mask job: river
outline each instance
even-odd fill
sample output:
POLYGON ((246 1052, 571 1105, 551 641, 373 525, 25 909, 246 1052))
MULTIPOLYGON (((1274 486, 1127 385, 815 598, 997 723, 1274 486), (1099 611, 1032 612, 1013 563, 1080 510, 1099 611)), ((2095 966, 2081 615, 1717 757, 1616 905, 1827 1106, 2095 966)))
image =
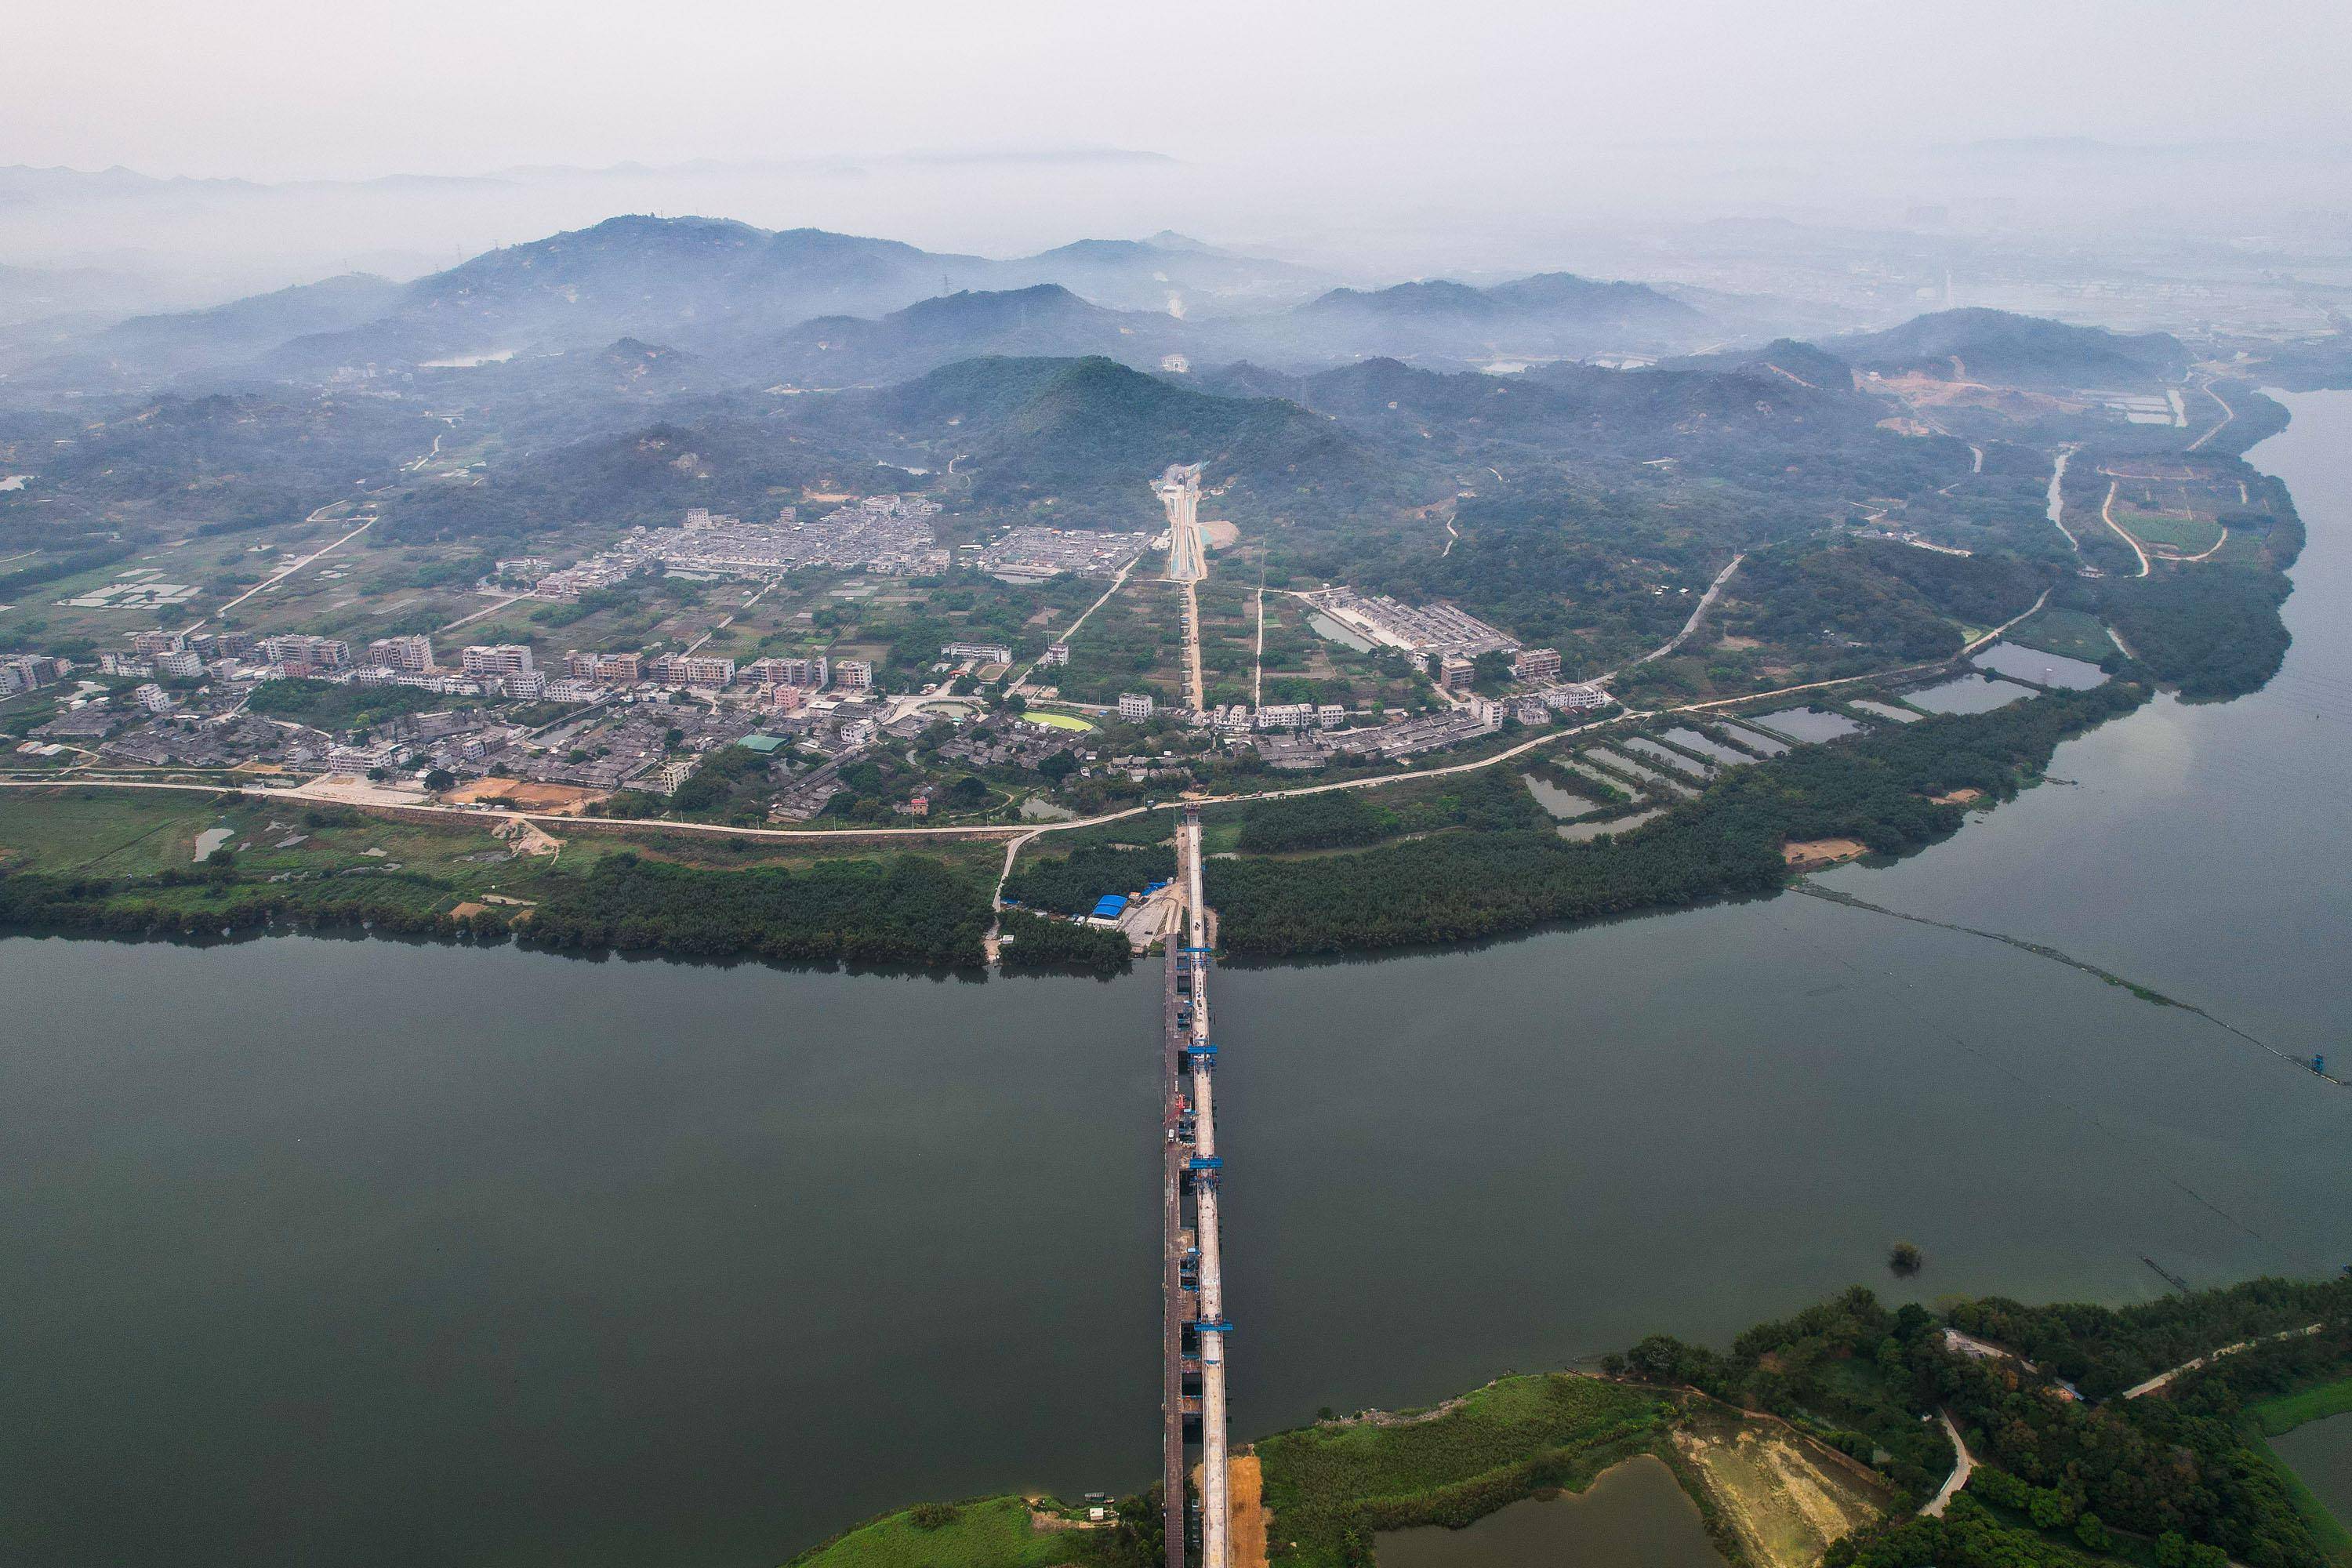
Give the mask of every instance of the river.
MULTIPOLYGON (((0 1560, 81 1563, 766 1564, 894 1503, 1014 1487, 1133 1489, 1157 1459, 1157 978, 964 982, 289 938, 211 949, 17 938, 0 942, 0 1426, 18 1438, 0 1473, 0 1560)), ((1507 1370, 1558 1365, 1659 1330, 1713 1340, 1859 1279, 1895 1298, 1982 1292, 2137 1300, 2165 1288, 2148 1260, 2199 1285, 2352 1261, 2352 1096, 2201 1019, 1997 942, 1787 896, 1433 955, 1224 972, 1217 984, 1236 1435, 1340 1408, 1425 1402, 1507 1370), (1927 1265, 1906 1284, 1882 1265, 1893 1240, 1916 1242, 1927 1265)), ((1879 905, 2043 942, 2184 999, 2289 1053, 2341 1052, 2352 879, 2352 394, 2288 396, 2295 422, 2254 456, 2292 485, 2312 536, 2286 613, 2296 639, 2284 673, 2258 697, 2201 708, 2163 700, 2059 751, 2058 778, 1898 866, 1841 868, 1822 879, 1879 905)))

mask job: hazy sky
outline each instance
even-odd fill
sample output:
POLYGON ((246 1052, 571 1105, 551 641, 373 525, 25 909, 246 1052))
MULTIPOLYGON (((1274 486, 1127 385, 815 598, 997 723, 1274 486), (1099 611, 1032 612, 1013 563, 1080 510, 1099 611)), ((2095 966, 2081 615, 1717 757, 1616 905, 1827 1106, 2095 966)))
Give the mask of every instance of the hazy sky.
POLYGON ((1427 163, 1530 160, 1660 141, 1941 142, 1984 137, 2088 135, 2137 143, 2226 137, 2352 142, 2352 100, 2341 84, 2352 50, 2352 5, 2328 0, 1987 0, 1925 5, 1892 0, 1553 0, 1549 3, 1110 0, 84 0, 12 6, 8 91, 0 97, 0 163, 133 167, 153 173, 266 178, 480 172, 517 163, 775 158, 898 151, 1122 145, 1212 163, 1294 157, 1307 163, 1403 153, 1427 163))

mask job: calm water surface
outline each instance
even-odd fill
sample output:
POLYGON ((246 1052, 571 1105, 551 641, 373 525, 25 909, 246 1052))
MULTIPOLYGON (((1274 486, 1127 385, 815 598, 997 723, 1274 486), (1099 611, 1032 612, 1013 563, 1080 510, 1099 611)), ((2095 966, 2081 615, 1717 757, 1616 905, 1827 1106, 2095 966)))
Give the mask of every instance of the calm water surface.
POLYGON ((1723 1568, 1724 1560, 1711 1543, 1697 1509, 1664 1462, 1646 1454, 1605 1472, 1581 1493, 1511 1504, 1460 1531, 1433 1527, 1379 1533, 1373 1548, 1381 1568, 1723 1568))
POLYGON ((1934 713, 1981 713, 2030 699, 2036 694, 2028 687, 1989 675, 1970 673, 1903 693, 1906 701, 1934 713))
MULTIPOLYGON (((0 1473, 0 1562, 91 1563, 763 1564, 893 1503, 1013 1487, 1132 1488, 1150 1480, 1156 1450, 1156 973, 1117 981, 950 981, 569 960, 497 950, 283 939, 212 951, 14 938, 0 946, 0 1426, 18 1438, 0 1473)), ((2163 1288, 2146 1258, 2200 1284, 2352 1261, 2352 1096, 2198 1019, 1984 939, 1791 896, 1443 954, 1225 974, 1219 984, 1236 1431, 1255 1434, 1335 1407, 1424 1403, 1507 1370, 1554 1366, 1660 1330, 1712 1339, 1859 1279, 1896 1296, 1987 1291, 2134 1300, 2163 1288), (1897 1286, 1880 1261, 1898 1237, 1926 1250, 1926 1272, 1897 1286)), ((2352 906, 2352 395, 2292 396, 2296 423, 2255 456, 2293 485, 2312 536, 2287 612, 2297 646, 2266 692, 2229 705, 2158 704, 2060 750, 2057 778, 1909 861, 1822 878, 1880 905, 2041 941, 2204 1006, 2284 1050, 2350 1058, 2352 906)))
POLYGON ((2352 1526, 2352 1413, 2313 1421, 2269 1441, 2272 1447, 2337 1520, 2352 1526))

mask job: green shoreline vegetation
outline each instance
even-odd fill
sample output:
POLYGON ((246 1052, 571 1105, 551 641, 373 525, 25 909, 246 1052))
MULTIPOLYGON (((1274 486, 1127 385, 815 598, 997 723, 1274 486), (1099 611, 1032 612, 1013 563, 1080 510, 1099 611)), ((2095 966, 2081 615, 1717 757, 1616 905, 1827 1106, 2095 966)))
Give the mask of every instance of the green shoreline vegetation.
MULTIPOLYGON (((1702 792, 1635 831, 1577 844, 1561 839, 1513 767, 1213 809, 1212 847, 1206 889, 1227 952, 1271 958, 1461 941, 1778 891, 1790 878, 1780 849, 1787 840, 1853 837, 1876 854, 1903 855, 1956 832, 1965 808, 1931 798, 1964 788, 2004 801, 2041 773, 2059 742, 2135 709, 2148 697, 2146 685, 2119 680, 2089 691, 2053 693, 1984 714, 1939 716, 1725 768, 1702 792)), ((355 924, 404 934, 499 936, 559 948, 976 967, 988 923, 994 846, 986 842, 782 847, 736 838, 681 849, 648 823, 645 845, 593 828, 565 832, 567 849, 544 866, 503 856, 487 824, 403 823, 404 852, 369 861, 279 851, 238 831, 252 848, 204 867, 87 858, 81 837, 43 831, 44 807, 104 792, 61 784, 55 792, 12 792, 0 815, 0 927, 125 935, 355 924), (488 882, 531 910, 460 909, 488 882)), ((1082 915, 1103 893, 1132 891, 1173 873, 1159 823, 1132 824, 1135 833, 1071 832, 1069 852, 1024 858, 1003 891, 1033 912, 1082 915)), ((1029 916, 1014 921, 1016 964, 1116 972, 1110 942, 1029 916)), ((122 805, 116 814, 192 840, 195 819, 235 805, 242 821, 274 809, 267 795, 122 805)), ((383 818, 330 807, 301 817, 380 834, 383 818)))
MULTIPOLYGON (((1257 1441, 1273 1568, 1374 1568, 1378 1533, 1431 1524, 1460 1529, 1519 1500, 1579 1489, 1636 1454, 1657 1454, 1697 1504, 1711 1537, 1731 1568, 1784 1568, 1740 1532, 1706 1459, 1675 1441, 1680 1435, 1772 1429, 1822 1473, 1875 1474, 1884 1516, 1828 1546, 1825 1568, 2079 1568, 2115 1562, 2155 1568, 2339 1568, 2351 1559, 2341 1527, 2321 1511, 2261 1441, 2272 1422, 2315 1418, 2352 1404, 2352 1282, 2263 1279, 2116 1309, 2078 1303, 2031 1308, 1999 1297, 1955 1302, 1939 1315, 1914 1303, 1890 1310, 1864 1288, 1741 1333, 1721 1352, 1657 1335, 1601 1361, 1599 1373, 1510 1374, 1432 1410, 1331 1417, 1257 1441), (1960 1428, 1978 1468, 1940 1519, 1918 1515, 1955 1462, 1938 1412, 1960 1428), (2242 1339, 2260 1342, 2176 1379, 2158 1395, 2126 1400, 2121 1392, 2156 1373, 2242 1339), (1958 1349, 1948 1329, 1992 1348, 1958 1349), (2320 1332, 2268 1338, 2319 1321, 2320 1332)), ((1022 1526, 1032 1502, 1009 1497, 898 1510, 800 1553, 789 1568, 1040 1568, 1061 1563, 1140 1568, 1159 1556, 1157 1490, 1123 1500, 1100 1529, 1067 1532, 1022 1526)))

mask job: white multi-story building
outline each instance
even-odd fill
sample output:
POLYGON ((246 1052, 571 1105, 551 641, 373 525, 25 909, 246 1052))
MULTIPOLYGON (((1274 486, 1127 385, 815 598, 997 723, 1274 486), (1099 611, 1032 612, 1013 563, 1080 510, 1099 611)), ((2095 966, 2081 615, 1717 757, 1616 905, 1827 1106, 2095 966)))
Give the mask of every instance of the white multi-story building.
POLYGON ((970 659, 979 664, 1010 664, 1014 655, 1010 647, 1001 645, 963 642, 952 642, 940 647, 940 656, 943 659, 953 660, 970 659))
POLYGON ((153 668, 157 674, 174 679, 191 679, 202 674, 203 663, 196 652, 184 647, 159 653, 152 658, 153 668))
POLYGON ((533 671, 534 664, 531 649, 522 645, 469 645, 461 651, 461 670, 470 676, 502 676, 533 671))
POLYGON ((377 769, 399 766, 412 755, 412 749, 403 742, 389 740, 365 745, 339 744, 331 747, 326 753, 325 764, 330 772, 362 773, 377 769))
POLYGON ((1557 649, 1541 647, 1526 647, 1519 650, 1512 658, 1512 673, 1516 680, 1528 683, 1555 681, 1559 678, 1562 667, 1561 656, 1557 649))
POLYGON ((654 662, 654 678, 663 683, 704 688, 720 688, 732 683, 736 674, 736 664, 732 658, 679 654, 659 656, 654 662))
POLYGON ((534 670, 511 672, 501 679, 505 695, 510 700, 536 701, 545 699, 549 690, 549 683, 544 673, 534 670))
POLYGON ((255 646, 264 661, 295 669, 341 669, 352 663, 349 644, 343 640, 297 634, 288 634, 263 638, 255 646))
POLYGON ((1294 730, 1313 727, 1316 722, 1316 707, 1310 703, 1270 704, 1257 710, 1254 726, 1260 731, 1294 730))
POLYGON ((827 684, 831 671, 825 656, 812 657, 765 657, 744 668, 742 676, 757 684, 791 686, 813 690, 821 689, 827 684))
POLYGON ((1608 705, 1610 699, 1602 689, 1596 685, 1586 683, 1557 686, 1546 689, 1540 695, 1546 706, 1556 711, 1570 712, 1592 710, 1608 705))
POLYGON ((854 659, 835 660, 832 667, 833 683, 844 689, 856 690, 868 690, 873 689, 875 683, 873 664, 869 661, 854 659))
POLYGON ((572 650, 566 655, 566 671, 573 679, 591 680, 605 685, 635 684, 643 679, 643 662, 640 655, 635 652, 604 654, 572 650))
POLYGON ((1070 645, 1066 642, 1056 642, 1048 645, 1036 661, 1035 668, 1043 668, 1066 666, 1070 657, 1070 645))
POLYGON ((429 637, 421 634, 376 639, 370 642, 367 647, 368 663, 373 666, 410 673, 420 673, 434 668, 433 653, 429 637))
POLYGON ((1126 692, 1119 695, 1117 703, 1118 713, 1121 720, 1129 722, 1140 722, 1150 720, 1153 715, 1155 705, 1153 696, 1149 693, 1126 692))
POLYGON ((138 686, 131 694, 133 700, 143 710, 151 713, 159 713, 168 710, 174 705, 173 699, 159 686, 151 682, 138 686))

